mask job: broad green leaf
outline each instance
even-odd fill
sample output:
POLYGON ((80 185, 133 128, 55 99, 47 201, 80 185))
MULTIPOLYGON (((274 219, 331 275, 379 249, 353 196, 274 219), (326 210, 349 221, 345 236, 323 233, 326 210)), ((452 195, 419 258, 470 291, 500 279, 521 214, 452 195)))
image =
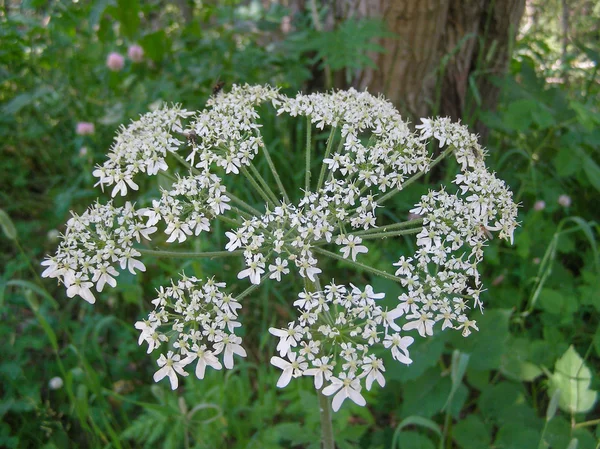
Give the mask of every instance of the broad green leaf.
POLYGON ((591 410, 595 403, 597 398, 597 392, 590 389, 591 379, 591 372, 572 345, 556 363, 554 373, 550 376, 549 383, 549 394, 553 394, 558 389, 562 390, 559 402, 559 407, 563 410, 570 413, 583 413, 591 410))
POLYGON ((435 447, 431 440, 424 435, 420 433, 412 431, 404 431, 399 434, 397 441, 397 445, 392 447, 392 449, 435 449, 435 447))
POLYGON ((470 414, 464 419, 455 424, 452 430, 452 435, 454 440, 461 449, 477 449, 489 447, 491 440, 491 434, 479 416, 475 414, 470 414))
POLYGON ((538 430, 530 428, 525 424, 511 423, 501 427, 495 439, 493 447, 505 449, 514 449, 537 448, 539 442, 540 434, 538 430))
POLYGON ((165 55, 170 49, 170 41, 164 30, 160 30, 143 36, 139 43, 143 47, 145 55, 154 61, 158 62, 162 60, 165 55))
POLYGON ((484 311, 483 315, 479 316, 474 312, 472 317, 476 319, 480 331, 472 333, 469 337, 464 337, 459 333, 453 333, 452 338, 452 342, 453 346, 461 351, 470 355, 469 364, 469 369, 483 370, 496 369, 500 366, 501 357, 505 349, 505 345, 509 334, 508 329, 509 320, 512 310, 494 309, 484 311))

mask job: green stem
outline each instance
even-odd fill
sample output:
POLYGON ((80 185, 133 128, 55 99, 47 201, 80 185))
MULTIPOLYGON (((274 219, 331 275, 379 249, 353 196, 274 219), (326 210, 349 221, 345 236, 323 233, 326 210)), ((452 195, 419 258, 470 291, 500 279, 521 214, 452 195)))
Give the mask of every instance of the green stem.
POLYGON ((246 289, 241 293, 239 295, 235 296, 236 300, 239 301, 252 292, 260 286, 258 284, 254 284, 252 285, 246 289))
POLYGON ((250 213, 256 216, 260 216, 263 214, 262 213, 236 196, 226 191, 225 194, 231 201, 241 206, 246 208, 250 213))
POLYGON ((277 204, 281 201, 279 199, 269 186, 260 173, 254 166, 255 165, 250 164, 250 169, 252 173, 256 178, 267 194, 268 194, 275 204, 277 204))
POLYGON ((243 250, 229 251, 196 252, 176 251, 172 251, 154 250, 142 248, 135 248, 143 255, 152 256, 162 258, 218 258, 235 256, 243 254, 243 250))
POLYGON ((246 168, 242 166, 241 171, 248 180, 252 185, 257 192, 263 199, 266 203, 270 205, 274 208, 275 204, 272 200, 253 177, 246 168))
POLYGON ((364 240, 370 239, 385 238, 396 236, 407 235, 414 234, 420 232, 422 228, 415 228, 417 229, 412 229, 392 231, 387 232, 373 233, 360 236, 364 240))
POLYGON ((352 234, 356 236, 362 236, 375 233, 387 232, 389 231, 401 229, 414 225, 420 227, 423 223, 424 219, 418 219, 414 220, 411 220, 399 223, 391 224, 369 229, 364 231, 353 232, 352 234))
POLYGON ((315 247, 311 247, 311 250, 315 252, 329 257, 338 260, 342 261, 375 275, 391 280, 395 282, 400 283, 403 278, 395 276, 383 271, 374 268, 359 262, 354 261, 350 259, 346 259, 339 255, 321 248, 315 247))
POLYGON ((320 416, 322 441, 322 449, 335 449, 335 444, 333 432, 332 416, 329 398, 322 393, 322 389, 318 391, 320 416))
POLYGON ((277 184, 280 191, 284 198, 286 203, 290 203, 290 200, 285 189, 277 171, 271 157, 266 145, 263 148, 266 159, 269 166, 277 184))
MULTIPOLYGON (((332 149, 333 143, 336 127, 332 127, 329 137, 325 154, 322 160, 328 159, 332 149)), ((326 165, 323 161, 322 165, 317 185, 316 191, 319 191, 321 187, 324 180, 326 168, 326 165)))
POLYGON ((310 118, 311 117, 307 117, 306 143, 306 156, 305 179, 305 190, 306 192, 310 191, 311 165, 311 153, 312 143, 311 139, 312 125, 310 118))

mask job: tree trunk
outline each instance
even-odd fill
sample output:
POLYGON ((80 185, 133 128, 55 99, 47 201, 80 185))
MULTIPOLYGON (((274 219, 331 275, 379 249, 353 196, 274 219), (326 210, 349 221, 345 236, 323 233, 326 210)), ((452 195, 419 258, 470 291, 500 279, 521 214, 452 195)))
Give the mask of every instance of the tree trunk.
MULTIPOLYGON (((350 84, 360 89, 368 88, 370 92, 382 93, 396 105, 402 113, 413 119, 436 114, 469 121, 477 110, 493 109, 497 103, 499 88, 490 81, 493 76, 502 76, 506 71, 510 50, 524 10, 525 0, 331 0, 326 2, 330 12, 325 24, 330 29, 343 20, 351 18, 382 18, 396 37, 383 39, 381 43, 387 52, 372 55, 378 69, 366 68, 357 73, 350 84)), ((343 76, 334 76, 337 87, 346 87, 343 76)), ((486 131, 477 123, 476 130, 481 133, 486 131)))

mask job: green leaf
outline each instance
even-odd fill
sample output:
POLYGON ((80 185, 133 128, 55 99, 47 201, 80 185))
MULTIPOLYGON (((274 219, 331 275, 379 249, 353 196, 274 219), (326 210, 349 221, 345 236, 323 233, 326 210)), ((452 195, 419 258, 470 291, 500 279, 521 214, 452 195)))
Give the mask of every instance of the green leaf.
POLYGON ((552 314, 559 315, 562 311, 565 305, 565 298, 561 293, 548 288, 543 288, 540 293, 537 304, 537 307, 542 309, 552 314))
POLYGON ((542 374, 542 370, 536 365, 529 360, 529 340, 522 338, 510 338, 507 344, 507 348, 502 357, 500 371, 506 376, 514 380, 531 382, 542 374))
POLYGON ((481 419, 478 415, 470 414, 464 419, 455 424, 452 431, 452 435, 455 441, 461 449, 479 449, 489 447, 491 441, 491 437, 490 433, 481 419))
POLYGON ((560 389, 557 389, 552 396, 550 401, 549 402, 546 413, 546 421, 550 421, 555 415, 558 405, 560 398, 560 389))
POLYGON ((511 423, 500 428, 494 443, 494 447, 505 449, 513 449, 536 448, 538 447, 539 439, 539 432, 526 426, 526 425, 515 423, 511 423))
POLYGON ((483 315, 477 318, 477 322, 480 332, 475 332, 468 337, 462 337, 459 332, 452 335, 452 342, 455 348, 470 355, 469 365, 469 369, 481 370, 496 369, 500 366, 501 359, 506 343, 509 334, 508 329, 509 319, 512 313, 512 310, 494 309, 483 312, 483 315))
POLYGON ((397 446, 392 445, 392 449, 435 449, 434 444, 425 436, 419 433, 411 431, 406 431, 400 433, 397 440, 397 446))
POLYGON ((3 232, 9 240, 13 240, 13 241, 17 239, 17 232, 15 227, 9 215, 2 209, 0 209, 0 226, 3 232))
POLYGON ((553 395, 556 390, 561 389, 561 394, 559 402, 559 407, 563 410, 570 413, 583 413, 591 410, 595 403, 597 398, 597 392, 590 389, 591 379, 591 372, 572 345, 556 363, 554 373, 550 376, 549 383, 549 394, 553 395))
POLYGON ((140 21, 139 13, 140 11, 140 5, 138 0, 118 0, 116 9, 117 13, 117 17, 121 25, 123 33, 130 39, 134 39, 138 30, 140 21))
POLYGON ((160 62, 168 51, 170 51, 170 47, 171 43, 164 30, 160 30, 153 33, 147 34, 140 39, 140 44, 144 50, 145 55, 156 62, 160 62))

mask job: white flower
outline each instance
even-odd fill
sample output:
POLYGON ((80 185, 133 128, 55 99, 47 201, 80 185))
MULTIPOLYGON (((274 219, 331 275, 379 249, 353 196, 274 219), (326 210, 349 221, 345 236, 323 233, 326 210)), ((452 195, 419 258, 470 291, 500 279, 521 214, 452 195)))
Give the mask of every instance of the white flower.
POLYGON ((269 333, 280 338, 280 340, 277 346, 277 349, 282 357, 286 355, 289 351, 291 347, 296 347, 298 342, 302 337, 302 326, 294 326, 294 323, 290 323, 288 329, 269 328, 269 333))
POLYGON ((415 321, 411 321, 405 324, 402 328, 405 331, 409 330, 416 329, 423 338, 427 335, 431 336, 433 333, 433 326, 436 322, 432 318, 432 313, 428 312, 421 312, 406 316, 407 319, 412 319, 415 321))
POLYGON ((237 278, 241 279, 249 277, 251 283, 256 285, 260 284, 260 279, 261 275, 265 272, 264 268, 265 264, 262 260, 262 256, 256 254, 248 264, 248 268, 239 272, 237 278))
POLYGON ((67 290, 67 296, 72 298, 73 296, 78 295, 91 304, 94 304, 96 300, 93 294, 90 289, 93 285, 93 283, 89 281, 87 277, 81 273, 77 273, 69 280, 69 284, 67 290))
POLYGON ((314 376, 314 384, 316 389, 319 390, 321 389, 325 380, 329 381, 332 375, 332 371, 335 365, 329 362, 330 357, 325 356, 318 359, 313 360, 312 364, 315 368, 306 369, 303 374, 309 376, 314 376))
POLYGON ((391 348, 391 352, 394 359, 398 360, 398 361, 407 365, 413 363, 409 356, 408 347, 414 342, 414 338, 409 336, 402 337, 398 333, 391 335, 387 335, 383 343, 385 348, 391 348))
POLYGON ((188 376, 188 374, 183 368, 190 362, 185 360, 180 360, 181 358, 179 354, 175 354, 171 351, 169 351, 166 357, 162 353, 157 361, 160 368, 153 376, 155 382, 160 382, 164 377, 168 377, 173 391, 178 388, 178 379, 177 374, 184 376, 188 376))
POLYGON ((198 379, 203 379, 205 374, 206 366, 210 366, 215 369, 218 370, 222 369, 222 365, 216 357, 211 351, 207 349, 206 345, 198 346, 196 343, 192 348, 192 352, 188 356, 185 361, 188 363, 190 363, 197 359, 195 374, 198 379))
POLYGON ((370 390, 374 381, 376 380, 382 388, 385 386, 385 379, 383 375, 385 371, 382 360, 372 355, 364 359, 362 367, 363 371, 360 377, 366 376, 366 386, 367 390, 370 390))
POLYGON ((341 243, 346 245, 339 250, 342 252, 344 258, 351 256, 352 260, 356 262, 356 256, 361 253, 368 253, 368 247, 359 244, 362 243, 362 238, 350 235, 348 237, 344 237, 341 239, 341 243))
POLYGON ((290 359, 288 361, 276 356, 273 356, 270 361, 273 365, 283 370, 283 371, 277 383, 277 387, 282 388, 288 385, 292 377, 300 377, 306 368, 307 368, 308 364, 303 356, 297 357, 296 352, 290 352, 286 356, 290 359))
POLYGON ((268 277, 271 279, 276 279, 279 283, 281 280, 281 274, 288 274, 290 270, 287 268, 288 264, 288 260, 282 260, 281 258, 277 257, 274 265, 272 264, 269 265, 270 276, 268 277))
POLYGON ((241 345, 241 338, 231 334, 232 335, 218 335, 215 339, 215 350, 217 354, 223 352, 224 352, 223 365, 228 369, 232 369, 234 364, 233 357, 234 354, 242 357, 246 357, 247 353, 241 345))
POLYGON ((359 379, 355 378, 353 374, 347 375, 345 373, 341 373, 338 378, 332 376, 330 380, 332 383, 323 389, 322 393, 327 396, 335 395, 332 401, 332 407, 333 411, 338 411, 345 399, 349 398, 358 405, 363 406, 367 404, 364 398, 360 393, 361 389, 359 379))

